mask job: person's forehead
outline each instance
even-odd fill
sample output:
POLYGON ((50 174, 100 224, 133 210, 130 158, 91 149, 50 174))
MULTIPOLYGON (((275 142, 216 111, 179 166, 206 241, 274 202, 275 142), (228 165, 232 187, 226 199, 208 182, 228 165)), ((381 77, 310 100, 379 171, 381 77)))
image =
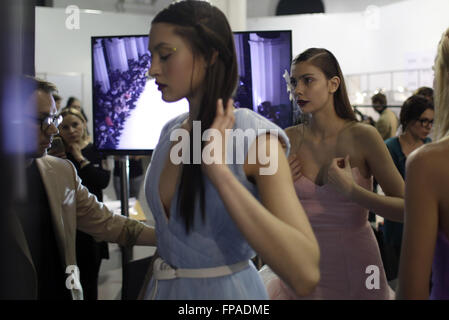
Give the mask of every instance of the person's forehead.
POLYGON ((298 76, 306 74, 318 74, 320 71, 321 70, 312 64, 306 61, 302 61, 304 62, 297 63, 292 65, 291 68, 291 73, 296 75, 298 76))
POLYGON ((72 114, 68 114, 64 116, 63 121, 64 122, 71 122, 69 123, 74 122, 81 122, 81 119, 77 116, 72 114))
POLYGON ((433 118, 434 114, 434 110, 430 109, 426 109, 421 115, 421 117, 433 118))
POLYGON ((33 95, 36 107, 37 107, 37 111, 38 113, 47 114, 55 114, 57 111, 54 99, 51 94, 45 92, 40 90, 36 90, 33 95))
POLYGON ((174 32, 176 26, 171 24, 165 23, 155 23, 151 27, 149 39, 149 45, 148 50, 152 51, 165 46, 171 46, 176 45, 182 42, 182 38, 174 32))

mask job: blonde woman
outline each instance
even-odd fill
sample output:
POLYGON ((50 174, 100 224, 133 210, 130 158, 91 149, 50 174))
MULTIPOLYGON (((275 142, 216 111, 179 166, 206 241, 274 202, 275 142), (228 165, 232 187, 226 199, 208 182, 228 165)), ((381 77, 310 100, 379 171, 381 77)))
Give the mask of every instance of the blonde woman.
MULTIPOLYGON (((58 129, 65 146, 66 156, 75 166, 84 186, 102 202, 102 190, 108 186, 110 177, 110 171, 103 168, 103 158, 94 148, 87 133, 86 120, 80 111, 74 108, 64 108, 61 113, 63 120, 58 129)), ((98 294, 97 290, 98 276, 102 258, 109 259, 108 247, 106 242, 97 243, 90 235, 77 230, 76 243, 76 248, 77 260, 80 271, 81 282, 84 292, 84 298, 87 300, 96 300, 98 294)))
POLYGON ((434 129, 436 142, 424 146, 415 151, 408 157, 406 165, 406 189, 404 230, 399 271, 399 287, 397 295, 397 299, 449 299, 449 200, 447 191, 449 187, 449 30, 447 28, 439 44, 437 56, 434 67, 435 73, 434 87, 435 113, 434 129), (432 273, 432 287, 430 292, 429 279, 432 273))

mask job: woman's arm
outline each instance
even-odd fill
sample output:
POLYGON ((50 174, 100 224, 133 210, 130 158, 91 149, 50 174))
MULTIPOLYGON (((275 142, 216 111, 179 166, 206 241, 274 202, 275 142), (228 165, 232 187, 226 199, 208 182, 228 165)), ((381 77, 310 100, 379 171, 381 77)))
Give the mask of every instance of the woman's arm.
POLYGON ((438 174, 439 170, 435 170, 435 164, 433 164, 432 157, 423 150, 420 150, 411 154, 407 160, 406 168, 407 172, 406 179, 405 217, 403 238, 399 271, 399 285, 397 295, 397 299, 428 299, 429 295, 429 285, 432 265, 438 229, 438 195, 440 186, 436 183, 439 179, 438 174))
POLYGON ((390 220, 399 222, 403 222, 404 202, 404 182, 402 178, 394 164, 385 144, 375 129, 370 126, 364 125, 357 128, 356 144, 372 173, 378 182, 385 194, 385 196, 377 194, 358 185, 353 179, 348 156, 346 159, 338 158, 334 159, 329 169, 328 174, 329 183, 333 185, 342 193, 358 204, 390 220))
MULTIPOLYGON (((295 192, 290 171, 287 160, 281 145, 276 137, 270 137, 264 141, 270 163, 262 165, 259 160, 254 164, 245 164, 245 170, 247 174, 255 179, 262 202, 262 204, 241 184, 225 164, 218 164, 204 165, 204 169, 218 191, 230 215, 251 246, 255 249, 264 261, 284 280, 291 286, 298 295, 307 295, 312 291, 319 281, 319 247, 309 222, 295 192), (277 161, 277 169, 271 174, 264 175, 260 174, 260 169, 269 168, 273 165, 273 161, 277 161)), ((220 113, 217 109, 217 117, 212 127, 217 128, 222 131, 233 126, 233 113, 223 113, 223 107, 220 113)), ((251 147, 249 153, 255 148, 260 138, 251 147)))
POLYGON ((137 238, 135 245, 148 246, 157 246, 157 242, 156 233, 154 227, 144 224, 144 228, 143 229, 137 238))

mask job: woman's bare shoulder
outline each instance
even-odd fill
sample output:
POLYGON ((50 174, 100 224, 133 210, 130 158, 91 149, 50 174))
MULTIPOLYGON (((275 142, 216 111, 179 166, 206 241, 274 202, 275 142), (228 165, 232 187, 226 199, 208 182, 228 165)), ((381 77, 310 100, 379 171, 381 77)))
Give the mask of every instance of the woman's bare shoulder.
POLYGON ((291 126, 286 128, 285 131, 287 133, 293 133, 299 131, 303 126, 303 124, 299 124, 297 125, 291 126))
POLYGON ((302 137, 304 126, 303 124, 297 124, 299 125, 292 126, 285 129, 285 133, 286 133, 292 145, 300 140, 302 137))
POLYGON ((368 148, 374 144, 382 144, 383 140, 375 127, 362 123, 354 121, 348 124, 347 128, 341 133, 341 136, 346 142, 351 144, 358 149, 363 149, 368 148))
POLYGON ((378 133, 376 128, 370 125, 363 123, 354 121, 349 124, 347 132, 352 135, 359 138, 364 139, 369 139, 375 137, 378 133))
POLYGON ((424 145, 414 151, 408 156, 407 161, 408 165, 421 166, 429 170, 434 170, 438 171, 442 173, 446 171, 449 175, 449 136, 439 141, 427 144, 424 145))
POLYGON ((297 125, 289 127, 285 129, 285 133, 286 133, 289 139, 296 138, 300 136, 302 133, 303 128, 304 130, 304 125, 302 124, 297 124, 297 125))

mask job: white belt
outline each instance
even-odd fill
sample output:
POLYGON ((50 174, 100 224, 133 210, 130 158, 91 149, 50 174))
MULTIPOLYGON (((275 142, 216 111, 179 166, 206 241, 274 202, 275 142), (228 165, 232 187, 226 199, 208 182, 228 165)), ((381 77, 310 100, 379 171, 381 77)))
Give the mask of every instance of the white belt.
POLYGON ((182 268, 174 269, 161 258, 159 257, 154 261, 153 268, 153 273, 154 279, 159 280, 166 280, 178 278, 208 278, 224 276, 232 274, 242 270, 249 266, 249 260, 242 261, 235 264, 215 267, 210 268, 206 268, 186 269, 182 268))
POLYGON ((156 281, 155 282, 150 299, 154 299, 155 295, 156 295, 158 282, 160 280, 167 280, 179 278, 211 278, 224 276, 233 274, 242 270, 250 266, 249 260, 242 261, 235 264, 215 267, 209 268, 204 268, 188 269, 182 268, 174 269, 161 258, 159 257, 153 262, 153 277, 156 281))

